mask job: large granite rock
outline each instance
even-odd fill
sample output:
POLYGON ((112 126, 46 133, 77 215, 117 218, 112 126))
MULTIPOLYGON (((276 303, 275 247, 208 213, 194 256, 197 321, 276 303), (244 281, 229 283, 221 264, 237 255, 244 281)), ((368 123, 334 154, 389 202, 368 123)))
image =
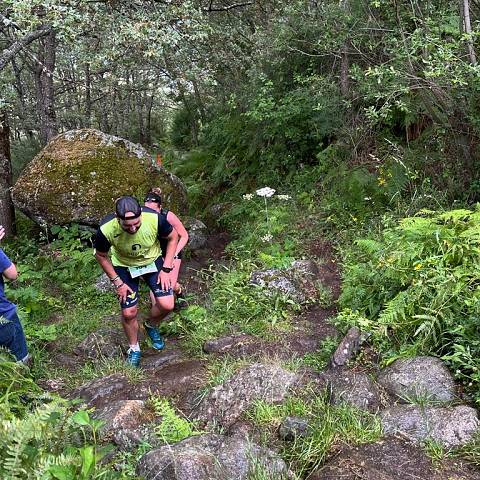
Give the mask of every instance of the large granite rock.
POLYGON ((74 390, 69 397, 74 398, 79 398, 87 402, 88 406, 91 407, 101 408, 109 404, 113 401, 121 399, 130 398, 129 393, 131 386, 127 379, 122 374, 113 374, 107 376, 94 379, 82 385, 74 390))
POLYGON ((203 424, 228 428, 238 420, 244 411, 248 409, 254 400, 263 400, 270 403, 277 403, 282 401, 297 378, 295 374, 275 365, 254 364, 240 370, 232 377, 219 386, 213 388, 203 400, 196 413, 197 419, 203 424))
POLYGON ((331 371, 327 373, 330 386, 331 402, 335 405, 339 405, 345 403, 367 411, 376 412, 383 406, 382 397, 382 391, 370 377, 367 373, 360 372, 347 371, 331 371))
POLYGON ((416 400, 421 399, 430 402, 450 402, 455 400, 455 383, 448 369, 439 358, 426 356, 415 357, 402 359, 397 360, 389 366, 382 370, 378 377, 378 381, 388 392, 397 397, 402 401, 416 400))
POLYGON ((465 405, 448 408, 442 407, 422 407, 415 405, 397 405, 380 412, 384 433, 389 434, 401 434, 416 442, 422 442, 430 438, 448 448, 458 447, 471 441, 480 430, 480 425, 476 410, 465 405))
POLYGON ((97 410, 93 413, 93 417, 104 422, 100 432, 102 437, 109 438, 118 431, 122 429, 131 430, 138 428, 141 424, 145 422, 148 417, 145 402, 141 400, 118 400, 113 402, 97 410))
POLYGON ((165 480, 248 480, 257 468, 261 467, 270 478, 282 479, 289 472, 283 460, 270 450, 256 445, 241 437, 228 437, 212 434, 207 434, 188 438, 173 445, 167 445, 149 452, 140 459, 135 472, 146 480, 160 479, 165 480))
POLYGON ((123 195, 133 195, 142 200, 145 193, 153 186, 162 188, 165 206, 179 214, 186 213, 186 188, 179 179, 154 163, 146 150, 141 146, 94 129, 72 130, 57 136, 32 160, 17 181, 12 191, 13 200, 16 206, 36 222, 42 225, 77 223, 83 225, 96 226, 101 218, 112 211, 115 199, 123 195))

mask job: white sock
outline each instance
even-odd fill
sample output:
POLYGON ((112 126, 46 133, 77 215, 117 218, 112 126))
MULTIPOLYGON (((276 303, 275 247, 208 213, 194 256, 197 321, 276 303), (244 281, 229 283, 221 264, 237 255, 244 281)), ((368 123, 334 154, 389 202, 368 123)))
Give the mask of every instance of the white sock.
POLYGON ((130 350, 132 351, 139 352, 140 350, 139 344, 137 341, 137 343, 133 345, 129 345, 130 350))
POLYGON ((24 358, 18 361, 18 363, 23 363, 27 362, 30 358, 30 356, 28 353, 24 358))

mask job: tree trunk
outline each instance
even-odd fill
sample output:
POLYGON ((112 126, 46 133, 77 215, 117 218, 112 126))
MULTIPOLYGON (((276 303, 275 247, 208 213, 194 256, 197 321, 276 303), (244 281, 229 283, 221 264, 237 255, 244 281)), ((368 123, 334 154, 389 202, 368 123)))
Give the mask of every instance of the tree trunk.
POLYGON ((37 110, 40 122, 40 139, 43 146, 58 133, 55 108, 54 105, 54 94, 53 75, 55 68, 55 62, 56 46, 55 33, 51 32, 46 38, 40 41, 39 60, 35 73, 35 78, 37 102, 37 110))
POLYGON ((348 46, 346 42, 343 47, 341 52, 340 75, 340 89, 342 96, 346 98, 349 96, 349 77, 348 79, 349 65, 348 46))
POLYGON ((11 198, 12 176, 10 149, 10 130, 7 115, 5 111, 0 111, 0 224, 5 228, 7 235, 10 234, 15 233, 15 215, 13 203, 11 198))
POLYGON ((91 126, 92 109, 91 92, 91 80, 90 65, 86 62, 85 69, 85 122, 87 127, 90 128, 91 126))
POLYGON ((468 36, 467 41, 468 53, 471 65, 477 65, 476 55, 473 42, 471 25, 470 14, 470 9, 469 0, 460 0, 461 23, 463 30, 468 36))
POLYGON ((151 129, 152 111, 154 103, 154 93, 152 92, 151 96, 150 96, 147 108, 146 130, 146 143, 147 145, 151 145, 152 141, 151 129))

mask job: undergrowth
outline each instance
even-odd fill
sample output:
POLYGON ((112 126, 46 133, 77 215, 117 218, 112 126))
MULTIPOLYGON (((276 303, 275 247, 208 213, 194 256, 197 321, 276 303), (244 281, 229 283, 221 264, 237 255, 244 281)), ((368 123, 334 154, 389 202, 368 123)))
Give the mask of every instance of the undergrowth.
POLYGON ((478 283, 480 272, 480 209, 474 210, 455 210, 442 213, 422 211, 416 216, 403 219, 395 226, 385 229, 381 238, 362 238, 357 240, 354 248, 345 258, 343 291, 340 298, 340 304, 344 309, 339 316, 338 323, 355 324, 372 333, 372 339, 378 350, 382 352, 386 364, 401 356, 426 355, 436 355, 445 360, 457 377, 463 381, 479 403, 480 365, 479 361, 480 349, 478 318, 480 313, 480 291, 478 283))
POLYGON ((255 422, 257 426, 268 431, 273 434, 287 416, 294 416, 301 417, 307 421, 308 429, 304 436, 296 436, 294 441, 283 443, 281 448, 282 456, 296 474, 302 477, 316 470, 336 449, 345 444, 350 445, 373 442, 381 437, 381 429, 380 422, 374 415, 345 404, 337 406, 331 405, 326 394, 320 394, 312 392, 303 398, 290 397, 281 405, 274 405, 261 401, 256 401, 247 414, 248 418, 255 422))

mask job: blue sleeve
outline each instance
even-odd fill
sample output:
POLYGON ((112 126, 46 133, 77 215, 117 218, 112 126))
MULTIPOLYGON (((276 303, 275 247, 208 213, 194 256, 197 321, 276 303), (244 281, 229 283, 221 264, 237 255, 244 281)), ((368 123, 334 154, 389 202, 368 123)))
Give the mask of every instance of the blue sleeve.
POLYGON ((1 248, 0 249, 0 272, 2 272, 4 271, 12 265, 12 263, 1 248))

